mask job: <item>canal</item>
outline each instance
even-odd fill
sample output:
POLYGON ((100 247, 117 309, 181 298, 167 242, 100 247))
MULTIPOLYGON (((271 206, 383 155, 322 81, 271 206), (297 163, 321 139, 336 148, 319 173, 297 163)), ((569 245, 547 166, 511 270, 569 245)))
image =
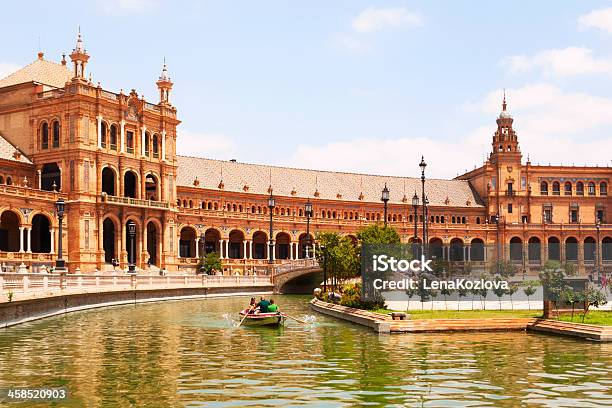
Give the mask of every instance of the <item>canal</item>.
MULTIPOLYGON (((536 406, 612 406, 612 344, 596 344, 560 337, 524 333, 379 335, 367 329, 313 313, 308 308, 308 296, 276 296, 275 300, 287 314, 316 321, 306 326, 290 321, 281 329, 237 327, 237 311, 248 303, 248 298, 235 298, 177 301, 114 307, 74 313, 0 330, 0 387, 68 387, 70 398, 54 406, 64 407, 127 407, 342 406, 486 406, 509 407, 532 404, 536 406)), ((46 404, 22 403, 14 406, 50 406, 46 404)))

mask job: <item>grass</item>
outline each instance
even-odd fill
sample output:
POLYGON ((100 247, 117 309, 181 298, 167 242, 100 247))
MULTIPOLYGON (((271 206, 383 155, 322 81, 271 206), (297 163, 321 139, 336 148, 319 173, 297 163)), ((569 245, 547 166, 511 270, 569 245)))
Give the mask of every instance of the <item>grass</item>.
MULTIPOLYGON (((411 319, 453 319, 486 318, 493 318, 497 317, 508 318, 519 318, 542 317, 542 310, 459 310, 410 310, 408 313, 411 319)), ((387 314, 393 312, 392 310, 384 309, 379 309, 374 311, 374 312, 387 314)))
MULTIPOLYGON (((591 311, 586 314, 584 322, 586 324, 598 325, 603 326, 612 326, 612 311, 591 311)), ((557 318, 557 320, 569 322, 579 323, 583 323, 582 320, 583 315, 582 311, 576 311, 573 317, 573 321, 571 314, 564 314, 557 318)))

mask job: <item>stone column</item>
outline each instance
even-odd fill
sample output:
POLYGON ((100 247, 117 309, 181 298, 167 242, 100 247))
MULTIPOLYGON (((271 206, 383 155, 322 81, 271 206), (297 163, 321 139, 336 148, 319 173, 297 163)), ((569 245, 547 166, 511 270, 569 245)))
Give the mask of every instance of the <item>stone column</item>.
POLYGON ((42 188, 42 173, 41 169, 39 169, 37 170, 38 182, 38 189, 41 190, 42 188))
POLYGON ((102 117, 103 116, 99 115, 96 117, 97 121, 97 145, 98 149, 101 149, 102 147, 102 135, 101 131, 102 117))
POLYGON ((224 240, 222 239, 220 239, 219 244, 219 255, 220 259, 225 259, 224 256, 224 240))
POLYGON ((196 238, 195 253, 195 257, 198 258, 199 258, 200 239, 201 238, 196 238))
POLYGON ((27 252, 29 253, 33 252, 31 250, 31 229, 33 228, 29 227, 31 228, 26 228, 27 240, 27 252))
POLYGON ((247 240, 244 240, 243 243, 243 247, 244 247, 243 251, 243 255, 242 259, 249 259, 247 255, 247 240))
POLYGON ((270 241, 268 241, 266 245, 266 259, 271 259, 270 246, 270 241))
POLYGON ((50 228, 50 254, 54 254, 55 252, 55 229, 51 227, 50 228))
POLYGON ((145 146, 146 132, 146 126, 143 126, 141 129, 141 156, 144 157, 146 156, 145 146))
POLYGON ((253 259, 253 242, 251 239, 249 242, 249 254, 248 259, 253 259))
POLYGON ((23 253, 24 251, 24 236, 23 234, 25 227, 19 227, 20 244, 20 248, 19 252, 23 253))

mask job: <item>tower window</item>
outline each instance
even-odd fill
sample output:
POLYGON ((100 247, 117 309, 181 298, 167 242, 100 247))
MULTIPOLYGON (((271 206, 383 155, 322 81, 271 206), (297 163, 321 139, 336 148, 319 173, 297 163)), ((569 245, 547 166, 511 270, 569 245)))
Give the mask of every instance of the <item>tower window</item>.
POLYGON ((49 145, 49 127, 47 123, 46 122, 42 124, 41 131, 41 148, 44 149, 48 149, 49 145))
POLYGON ((57 149, 60 145, 60 125, 58 121, 54 121, 52 127, 53 136, 52 139, 52 147, 57 149))
POLYGON ((571 209, 570 212, 570 221, 571 223, 575 223, 579 222, 579 213, 578 209, 571 209))
POLYGON ((548 195, 548 183, 544 181, 542 181, 540 185, 540 194, 543 195, 548 195))
POLYGON ((607 196, 607 186, 606 182, 601 182, 600 185, 600 195, 603 196, 607 196))
POLYGON ((512 213, 513 211, 513 206, 510 202, 507 207, 507 211, 508 213, 512 213))

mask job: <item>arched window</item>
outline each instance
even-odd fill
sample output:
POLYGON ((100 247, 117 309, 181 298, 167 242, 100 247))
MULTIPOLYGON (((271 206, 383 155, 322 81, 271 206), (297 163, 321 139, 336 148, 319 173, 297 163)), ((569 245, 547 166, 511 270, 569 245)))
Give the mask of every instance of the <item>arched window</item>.
POLYGON ((133 153, 134 151, 134 132, 132 131, 127 131, 126 134, 126 144, 127 152, 129 153, 133 153))
POLYGON ((207 204, 207 208, 208 210, 212 210, 212 202, 208 202, 207 204))
POLYGON ((201 203, 201 209, 205 209, 206 208, 206 204, 203 200, 201 203))
POLYGON ((454 225, 456 223, 456 219, 455 216, 452 216, 451 221, 454 225))
POLYGON ((466 224, 466 217, 462 217, 461 220, 461 222, 462 224, 466 224))
POLYGON ((60 145, 60 125, 58 121, 57 120, 53 122, 52 127, 52 134, 53 132, 52 139, 52 147, 57 149, 60 145))
POLYGON ((476 224, 480 224, 480 217, 476 217, 476 224))
POLYGON ((565 182, 564 187, 564 195, 572 195, 572 183, 568 181, 569 182, 565 182))
POLYGON ((595 183, 593 182, 589 182, 588 185, 588 195, 590 196, 594 196, 596 193, 595 183))
POLYGON ((11 177, 7 177, 6 180, 6 185, 10 185, 9 186, 13 184, 12 182, 12 178, 11 177))
POLYGON ((48 149, 49 145, 49 129, 48 122, 47 124, 46 122, 42 124, 41 129, 41 148, 44 149, 48 149))
POLYGON ((560 195, 560 183, 556 181, 552 183, 552 194, 555 195, 560 195))
POLYGON ((110 127, 109 141, 110 147, 113 150, 117 150, 117 126, 113 124, 110 127))
POLYGON ((145 132, 145 144, 144 148, 145 152, 145 156, 148 157, 150 156, 150 136, 149 132, 145 132))
POLYGON ((577 182, 576 185, 576 194, 579 195, 584 195, 584 186, 583 182, 577 182))
POLYGON ((540 194, 543 195, 548 195, 548 184, 546 181, 542 181, 540 185, 540 194))
POLYGON ((103 121, 102 121, 100 126, 101 142, 101 147, 105 148, 106 147, 107 133, 107 126, 105 122, 103 121))
POLYGON ((599 186, 600 194, 602 196, 607 196, 607 183, 605 182, 601 182, 599 186))
POLYGON ((4 177, 2 176, 0 176, 0 184, 4 184, 4 177))
POLYGON ((154 135, 152 141, 153 156, 154 158, 158 158, 159 156, 159 142, 158 135, 154 135))

